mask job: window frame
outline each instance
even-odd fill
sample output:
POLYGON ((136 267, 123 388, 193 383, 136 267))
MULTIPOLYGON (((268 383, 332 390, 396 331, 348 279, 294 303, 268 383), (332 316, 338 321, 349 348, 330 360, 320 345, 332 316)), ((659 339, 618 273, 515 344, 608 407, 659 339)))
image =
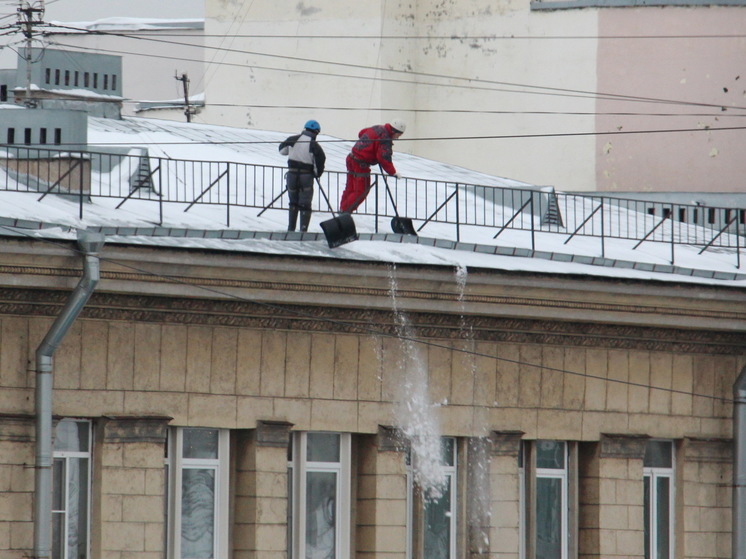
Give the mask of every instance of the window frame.
MULTIPOLYGON (((425 532, 424 521, 426 504, 422 499, 422 495, 415 483, 411 458, 407 458, 406 468, 406 483, 407 493, 406 516, 406 559, 415 559, 415 555, 425 557, 425 532)), ((452 441, 451 450, 450 464, 441 464, 444 469, 444 473, 447 478, 448 488, 450 492, 450 500, 448 513, 450 517, 449 534, 449 559, 456 559, 458 555, 459 501, 458 483, 459 477, 458 461, 460 456, 459 449, 459 440, 455 437, 444 436, 440 439, 452 441)))
POLYGON ((351 527, 351 433, 320 431, 292 432, 290 455, 288 462, 288 558, 304 558, 306 554, 306 537, 307 473, 336 473, 335 528, 335 559, 350 559, 351 527), (331 434, 339 436, 339 462, 308 461, 308 434, 331 434))
POLYGON ((214 509, 213 528, 213 559, 229 559, 229 538, 230 464, 229 431, 224 429, 197 427, 171 427, 168 432, 167 451, 165 466, 167 477, 166 512, 167 516, 166 529, 166 556, 170 559, 191 559, 182 556, 181 543, 182 511, 182 489, 183 473, 185 469, 206 469, 215 471, 213 505, 214 509), (218 458, 183 458, 184 432, 187 430, 218 430, 218 458))
POLYGON ((91 558, 91 531, 92 477, 93 436, 92 421, 84 419, 63 418, 55 425, 55 432, 61 423, 66 422, 83 423, 87 424, 88 437, 88 451, 53 450, 53 466, 61 461, 64 465, 63 470, 65 490, 64 495, 64 509, 54 510, 55 496, 57 489, 53 487, 52 510, 52 517, 59 514, 63 516, 62 530, 64 535, 61 539, 62 549, 61 559, 71 559, 68 554, 69 548, 68 542, 70 509, 70 465, 71 460, 83 459, 87 460, 86 472, 87 476, 86 491, 86 513, 85 524, 86 528, 85 557, 91 558))
POLYGON ((670 467, 656 466, 647 466, 643 464, 643 483, 648 479, 650 491, 647 499, 643 502, 644 512, 643 517, 648 519, 649 523, 645 528, 648 532, 648 537, 644 543, 644 556, 648 558, 652 554, 657 555, 659 513, 657 496, 659 479, 669 479, 668 514, 668 534, 669 542, 668 549, 669 559, 675 559, 675 498, 676 484, 675 473, 676 465, 675 446, 672 440, 658 439, 652 439, 647 442, 662 442, 669 443, 671 454, 671 463, 670 467))

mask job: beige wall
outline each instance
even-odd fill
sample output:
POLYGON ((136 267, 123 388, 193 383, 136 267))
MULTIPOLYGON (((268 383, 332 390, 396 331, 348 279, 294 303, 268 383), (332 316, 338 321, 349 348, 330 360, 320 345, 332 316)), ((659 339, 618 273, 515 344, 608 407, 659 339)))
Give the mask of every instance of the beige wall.
MULTIPOLYGON (((404 453, 382 437, 381 426, 398 426, 397 402, 405 396, 402 346, 395 337, 370 333, 369 328, 395 332, 389 293, 391 271, 387 266, 303 261, 295 259, 106 246, 100 285, 57 351, 54 364, 54 416, 91 418, 95 425, 92 530, 94 556, 107 559, 156 558, 163 549, 164 442, 168 425, 231 429, 233 557, 280 559, 283 554, 287 456, 284 445, 290 431, 325 430, 353 433, 353 501, 351 545, 360 557, 385 554, 389 559, 403 559, 406 503, 404 453), (179 275, 179 283, 162 281, 166 273, 179 275)), ((462 500, 459 550, 476 558, 485 552, 478 538, 488 533, 491 558, 517 559, 520 525, 518 452, 520 440, 553 439, 569 441, 579 447, 578 549, 581 556, 636 557, 640 531, 641 446, 620 454, 608 441, 657 437, 677 441, 678 556, 695 556, 706 548, 717 558, 728 558, 730 530, 731 386, 745 363, 740 293, 727 289, 678 286, 672 290, 640 283, 473 271, 462 295, 455 288, 452 270, 422 267, 397 267, 400 308, 405 309, 418 338, 432 343, 423 347, 429 393, 444 435, 459 437, 462 458, 470 454, 469 438, 489 438, 487 475, 489 519, 467 502, 477 486, 468 459, 459 463, 462 500), (470 340, 464 340, 464 322, 472 327, 470 340)), ((0 258, 0 403, 0 559, 15 559, 32 548, 34 354, 78 276, 78 260, 56 245, 29 251, 32 242, 12 241, 0 258)))

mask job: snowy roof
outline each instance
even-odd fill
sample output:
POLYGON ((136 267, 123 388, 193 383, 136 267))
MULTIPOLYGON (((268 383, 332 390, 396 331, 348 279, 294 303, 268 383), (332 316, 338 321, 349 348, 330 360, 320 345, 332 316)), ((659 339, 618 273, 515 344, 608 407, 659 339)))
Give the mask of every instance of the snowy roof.
POLYGON ((115 17, 109 17, 92 21, 70 22, 51 21, 49 33, 81 33, 87 31, 119 31, 182 30, 187 29, 204 30, 204 19, 169 19, 147 18, 115 17), (55 29, 55 25, 60 27, 55 29))
MULTIPOLYGON (((37 238, 76 239, 76 229, 91 228, 104 231, 109 243, 340 259, 347 260, 580 275, 746 287, 746 272, 742 273, 737 248, 719 248, 702 251, 702 243, 686 245, 686 238, 701 238, 701 226, 687 225, 676 243, 639 241, 647 232, 640 231, 626 239, 573 236, 571 228, 536 228, 536 232, 507 228, 494 238, 500 227, 467 224, 457 229, 453 223, 437 222, 427 223, 420 217, 415 225, 424 227, 417 236, 388 233, 388 221, 369 215, 354 215, 360 240, 330 249, 319 224, 332 216, 315 194, 318 210, 314 212, 309 233, 286 233, 287 210, 270 208, 260 214, 256 207, 230 207, 230 225, 226 223, 225 207, 199 203, 185 209, 185 204, 148 200, 96 197, 97 182, 108 177, 94 171, 90 199, 79 218, 79 201, 68 196, 39 196, 39 192, 11 192, 15 178, 0 171, 0 229, 4 235, 22 235, 37 238)), ((122 152, 143 153, 169 160, 228 162, 283 168, 287 163, 276 147, 291 133, 235 128, 139 118, 116 120, 89 117, 88 137, 91 151, 117 149, 122 152)), ((408 208, 427 194, 427 184, 412 179, 516 189, 542 190, 536 186, 394 151, 394 161, 406 184, 418 186, 406 190, 408 208)), ((345 172, 345 158, 353 142, 319 135, 327 156, 327 175, 345 172)), ((466 190, 460 196, 486 213, 500 214, 503 224, 516 208, 503 208, 466 190)), ((644 222, 646 228, 655 222, 643 215, 630 220, 629 210, 618 209, 619 219, 629 230, 644 222)), ((581 210, 594 219, 592 202, 581 199, 581 210)), ((337 198, 330 201, 336 211, 337 198)), ((731 240, 727 246, 741 246, 731 240)))

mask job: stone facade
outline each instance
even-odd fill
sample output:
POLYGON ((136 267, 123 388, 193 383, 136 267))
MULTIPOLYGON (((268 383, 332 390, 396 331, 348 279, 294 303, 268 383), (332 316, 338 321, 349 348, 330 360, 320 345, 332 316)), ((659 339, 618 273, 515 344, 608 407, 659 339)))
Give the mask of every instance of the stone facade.
MULTIPOLYGON (((103 265, 102 282, 54 357, 54 418, 84 418, 93 421, 90 557, 123 559, 163 557, 166 536, 164 451, 169 427, 205 427, 230 430, 229 558, 282 559, 287 554, 288 446, 294 432, 326 431, 352 433, 350 509, 347 518, 351 544, 344 557, 406 559, 408 526, 406 443, 396 434, 398 403, 406 396, 402 382, 406 351, 398 338, 387 287, 388 266, 332 264, 281 258, 112 247, 103 265), (121 269, 138 261, 140 270, 121 269)), ((676 448, 676 557, 730 557, 731 387, 744 364, 744 313, 733 303, 744 296, 735 290, 680 285, 661 297, 661 288, 637 283, 475 271, 460 302, 451 270, 398 268, 400 305, 421 342, 431 402, 436 402, 440 431, 458 441, 458 556, 519 559, 529 511, 522 504, 525 472, 519 463, 523 443, 544 439, 570 442, 576 474, 571 479, 570 549, 575 557, 643 558, 643 449, 649 438, 673 440, 676 448)), ((61 307, 80 264, 61 249, 37 256, 19 241, 0 256, 0 469, 0 559, 31 555, 34 446, 34 352, 61 307)))

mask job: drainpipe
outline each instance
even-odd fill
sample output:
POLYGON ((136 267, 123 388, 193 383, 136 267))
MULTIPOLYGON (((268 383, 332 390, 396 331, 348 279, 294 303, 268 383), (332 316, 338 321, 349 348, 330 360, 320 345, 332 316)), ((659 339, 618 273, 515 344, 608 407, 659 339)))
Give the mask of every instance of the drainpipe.
POLYGON ((746 440, 744 440, 746 436, 746 366, 741 372, 733 387, 734 398, 733 427, 734 446, 732 522, 732 559, 742 559, 746 557, 746 440))
POLYGON ((53 357, 54 353, 87 302, 99 281, 99 262, 98 253, 105 241, 102 233, 78 230, 78 246, 84 254, 84 273, 62 311, 57 317, 36 351, 36 382, 35 395, 36 417, 36 458, 34 514, 34 559, 47 559, 51 558, 52 522, 52 468, 53 464, 52 425, 53 357))

